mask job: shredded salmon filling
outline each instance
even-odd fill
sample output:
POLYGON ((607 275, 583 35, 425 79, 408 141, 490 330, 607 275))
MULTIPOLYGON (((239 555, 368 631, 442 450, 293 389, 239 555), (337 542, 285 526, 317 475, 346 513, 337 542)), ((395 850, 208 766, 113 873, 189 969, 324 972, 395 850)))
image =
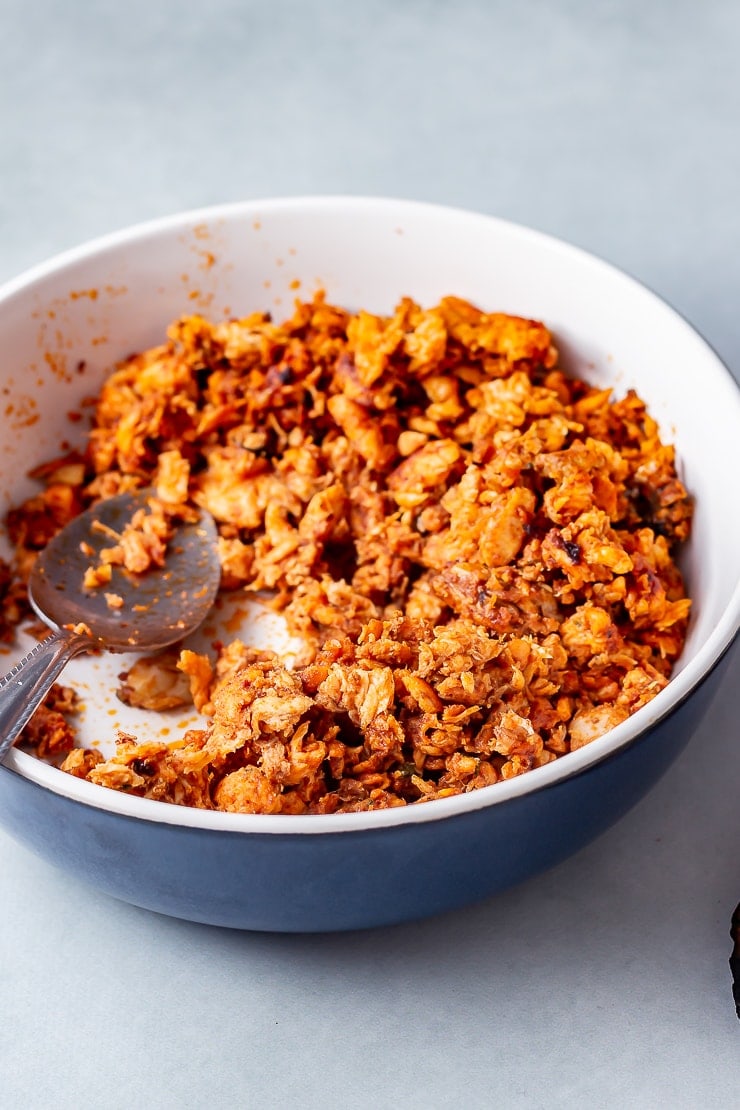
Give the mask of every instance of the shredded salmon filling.
MULTIPOLYGON (((154 710, 192 702, 208 723, 172 743, 121 735, 113 759, 73 747, 62 765, 67 772, 114 789, 185 805, 252 813, 332 813, 398 806, 473 790, 526 772, 592 742, 663 689, 684 642, 690 606, 674 556, 690 531, 691 502, 676 473, 674 454, 634 391, 619 399, 561 371, 551 335, 543 323, 480 310, 453 296, 426 310, 405 298, 390 317, 344 311, 317 296, 281 325, 263 313, 215 324, 193 315, 171 325, 166 343, 125 360, 103 386, 86 451, 39 468, 43 491, 9 514, 9 531, 16 545, 14 574, 0 574, 6 626, 21 618, 23 581, 37 552, 68 519, 98 499, 152 484, 158 498, 105 559, 148 566, 163 559, 163 520, 206 508, 217 521, 224 590, 268 591, 306 647, 292 671, 275 655, 235 641, 206 656, 189 651, 137 663, 125 677, 120 697, 154 710)), ((61 727, 59 708, 50 704, 23 737, 41 753, 72 748, 73 731, 61 727)))

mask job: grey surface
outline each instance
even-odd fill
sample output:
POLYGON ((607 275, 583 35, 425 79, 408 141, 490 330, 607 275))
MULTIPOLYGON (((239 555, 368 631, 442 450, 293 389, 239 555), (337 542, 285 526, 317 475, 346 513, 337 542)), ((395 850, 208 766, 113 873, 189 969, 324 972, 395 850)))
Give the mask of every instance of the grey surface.
MULTIPOLYGON (((734 0, 495 3, 367 0, 363 3, 211 2, 35 3, 0 0, 0 279, 95 234, 182 208, 230 199, 312 192, 346 192, 409 196, 466 206, 511 218, 576 242, 634 273, 686 314, 740 376, 740 69, 737 63, 740 10, 734 0)), ((730 913, 740 897, 740 821, 736 665, 687 752, 643 803, 600 841, 554 872, 483 906, 421 925, 340 937, 277 937, 237 934, 169 921, 111 901, 56 873, 0 834, 0 1107, 156 1107, 726 1107, 739 1104, 740 1026, 733 1013, 728 969, 730 913)))

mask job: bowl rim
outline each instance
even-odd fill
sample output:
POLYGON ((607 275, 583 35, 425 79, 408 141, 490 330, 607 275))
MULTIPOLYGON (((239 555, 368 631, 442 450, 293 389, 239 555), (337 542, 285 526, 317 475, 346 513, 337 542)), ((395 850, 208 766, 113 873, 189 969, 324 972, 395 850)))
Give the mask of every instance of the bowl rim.
MULTIPOLYGON (((19 749, 11 749, 0 769, 15 773, 41 787, 83 805, 140 820, 219 832, 280 835, 335 834, 385 828, 446 819, 510 801, 575 777, 639 740, 679 708, 705 679, 734 640, 740 626, 740 573, 729 603, 719 621, 686 667, 649 703, 611 731, 575 752, 517 777, 467 793, 401 807, 328 815, 284 815, 246 814, 197 809, 124 794, 71 776, 19 749)), ((405 213, 455 221, 483 222, 569 256, 628 285, 665 314, 703 348, 717 374, 724 373, 735 386, 735 398, 740 415, 740 388, 723 360, 696 328, 664 299, 627 272, 591 252, 558 237, 503 218, 462 208, 403 198, 336 194, 257 199, 200 207, 136 223, 92 239, 50 257, 0 285, 0 303, 10 301, 43 280, 77 264, 104 255, 123 246, 155 239, 163 234, 195 224, 295 211, 393 212, 398 219, 405 213)))

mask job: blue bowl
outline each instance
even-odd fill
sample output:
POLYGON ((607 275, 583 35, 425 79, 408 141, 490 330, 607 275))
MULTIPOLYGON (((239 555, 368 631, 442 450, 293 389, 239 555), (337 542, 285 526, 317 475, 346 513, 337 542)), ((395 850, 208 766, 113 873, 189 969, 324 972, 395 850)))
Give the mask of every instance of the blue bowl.
MULTIPOLYGON (((653 701, 603 737, 528 774, 472 793, 392 810, 320 816, 263 816, 193 810, 133 797, 76 779, 16 749, 0 769, 0 824, 39 855, 117 898, 176 917, 231 927, 288 932, 356 929, 425 917, 486 897, 563 860, 605 830, 647 792, 687 742, 711 697, 740 623, 740 509, 736 479, 740 471, 740 393, 718 357, 685 321, 645 288, 610 266, 567 244, 489 217, 405 201, 355 198, 307 198, 233 205, 173 217, 111 236, 44 264, 0 290, 0 386, 15 406, 0 453, 0 494, 12 505, 36 490, 24 475, 81 433, 62 417, 98 388, 116 360, 159 341, 168 322, 195 307, 216 316, 268 308, 283 316, 298 281, 304 291, 321 281, 333 301, 385 312, 404 294, 428 304, 451 292, 492 308, 541 319, 553 330, 566 365, 601 387, 636 388, 677 445, 683 479, 696 498, 695 528, 683 565, 693 602, 689 637, 676 673, 653 701)), ((86 696, 96 737, 111 731, 99 671, 88 671, 86 696)))

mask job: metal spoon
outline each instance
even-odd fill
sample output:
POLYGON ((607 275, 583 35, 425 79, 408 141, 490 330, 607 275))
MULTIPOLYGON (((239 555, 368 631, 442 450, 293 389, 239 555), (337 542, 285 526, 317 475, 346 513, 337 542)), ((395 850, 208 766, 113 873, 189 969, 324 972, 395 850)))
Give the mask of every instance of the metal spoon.
POLYGON ((111 546, 110 534, 93 527, 94 521, 119 533, 137 509, 145 508, 152 490, 142 490, 104 500, 73 520, 56 535, 38 556, 29 580, 29 599, 36 612, 55 632, 36 647, 0 680, 0 758, 6 754, 68 661, 77 654, 102 648, 115 652, 159 651, 183 638, 198 628, 213 604, 220 582, 216 526, 207 512, 196 523, 182 525, 169 543, 165 566, 138 576, 114 566, 111 585, 87 591, 82 587, 86 567, 96 563, 100 549, 111 546), (115 593, 124 600, 121 608, 109 609, 104 593, 115 593), (89 633, 75 626, 86 625, 89 633))

